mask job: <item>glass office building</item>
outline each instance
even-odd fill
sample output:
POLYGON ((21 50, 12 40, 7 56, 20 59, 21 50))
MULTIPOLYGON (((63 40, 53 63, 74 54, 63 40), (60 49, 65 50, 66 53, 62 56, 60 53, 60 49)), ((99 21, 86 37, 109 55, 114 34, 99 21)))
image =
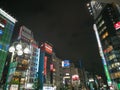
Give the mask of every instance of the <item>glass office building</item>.
POLYGON ((109 4, 105 3, 107 4, 96 2, 97 1, 92 1, 89 7, 89 9, 91 8, 90 12, 93 16, 95 21, 95 25, 96 27, 94 28, 98 42, 100 52, 101 58, 102 56, 102 61, 105 71, 105 72, 107 79, 108 85, 111 86, 111 85, 118 86, 119 88, 120 82, 120 7, 117 5, 113 3, 109 4))
POLYGON ((9 46, 12 35, 16 21, 16 19, 15 19, 11 16, 1 9, 0 10, 0 81, 3 73, 4 66, 6 61, 8 48, 9 46))

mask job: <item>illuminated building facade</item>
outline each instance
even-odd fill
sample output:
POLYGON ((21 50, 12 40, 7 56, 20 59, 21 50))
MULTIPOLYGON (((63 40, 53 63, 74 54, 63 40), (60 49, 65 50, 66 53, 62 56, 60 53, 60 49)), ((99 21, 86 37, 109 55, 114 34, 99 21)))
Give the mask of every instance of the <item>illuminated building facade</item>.
POLYGON ((8 48, 10 43, 14 28, 16 21, 16 20, 4 11, 1 9, 0 10, 0 81, 1 83, 1 79, 2 77, 3 71, 5 64, 7 56, 8 48))
POLYGON ((98 43, 98 45, 101 58, 102 56, 102 61, 105 71, 107 79, 108 85, 110 86, 114 84, 116 85, 116 83, 118 87, 120 90, 120 14, 119 10, 120 10, 118 5, 111 3, 113 4, 105 4, 93 1, 91 1, 91 4, 86 5, 89 6, 89 10, 93 16, 95 21, 94 28, 96 36, 98 43))
POLYGON ((31 59, 29 63, 29 67, 28 68, 26 76, 27 74, 26 78, 27 76, 26 89, 33 89, 33 85, 34 85, 36 81, 37 83, 38 75, 38 70, 39 62, 40 50, 37 43, 36 43, 34 39, 31 43, 31 52, 32 50, 31 55, 31 59))
POLYGON ((60 90, 61 87, 63 82, 63 73, 62 64, 62 60, 55 55, 55 53, 52 54, 52 59, 54 67, 53 72, 53 86, 56 86, 58 88, 55 90, 60 90))
POLYGON ((33 89, 33 86, 38 76, 37 72, 38 74, 38 70, 39 62, 38 64, 39 60, 40 50, 36 41, 34 38, 32 31, 24 26, 21 26, 18 39, 22 40, 22 41, 27 43, 29 45, 31 53, 31 54, 27 56, 30 58, 27 59, 28 63, 28 67, 27 67, 25 79, 26 81, 24 84, 25 89, 33 89))
POLYGON ((62 62, 63 74, 63 84, 67 85, 70 84, 71 84, 71 71, 70 60, 63 60, 62 62))
POLYGON ((40 47, 41 51, 40 52, 40 56, 39 67, 39 71, 38 72, 40 73, 38 73, 40 85, 40 89, 43 89, 43 86, 46 85, 53 85, 53 70, 54 66, 52 60, 53 48, 51 44, 47 42, 43 43, 42 44, 40 47))
POLYGON ((28 54, 24 54, 21 56, 17 56, 17 54, 14 58, 16 62, 17 60, 17 64, 18 63, 14 74, 10 82, 11 84, 10 88, 14 89, 12 88, 14 88, 14 84, 16 84, 16 87, 19 89, 33 89, 33 85, 35 81, 37 78, 38 67, 39 63, 38 64, 39 60, 39 56, 40 50, 38 47, 38 45, 34 39, 33 34, 30 29, 26 28, 25 26, 21 26, 20 28, 18 37, 17 42, 20 42, 22 45, 23 48, 25 44, 29 49, 30 53, 28 54))

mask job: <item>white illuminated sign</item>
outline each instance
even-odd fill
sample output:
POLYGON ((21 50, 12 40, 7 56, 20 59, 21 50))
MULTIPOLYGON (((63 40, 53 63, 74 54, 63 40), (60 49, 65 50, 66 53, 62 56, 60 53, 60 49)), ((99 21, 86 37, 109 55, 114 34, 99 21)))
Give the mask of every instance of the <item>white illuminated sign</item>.
POLYGON ((5 26, 4 25, 0 23, 0 27, 4 28, 5 26))
POLYGON ((18 21, 4 11, 0 8, 0 14, 4 16, 4 17, 8 19, 12 22, 14 23, 18 21))

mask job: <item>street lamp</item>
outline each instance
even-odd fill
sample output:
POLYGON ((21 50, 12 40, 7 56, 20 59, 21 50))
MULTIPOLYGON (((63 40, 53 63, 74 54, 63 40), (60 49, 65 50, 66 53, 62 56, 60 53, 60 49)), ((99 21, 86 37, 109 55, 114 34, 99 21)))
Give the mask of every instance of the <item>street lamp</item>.
POLYGON ((7 78, 6 83, 5 90, 8 90, 9 88, 9 84, 13 76, 17 66, 18 61, 14 60, 14 56, 16 55, 21 56, 24 54, 30 54, 31 52, 30 53, 30 48, 28 44, 26 43, 24 43, 20 41, 21 42, 13 42, 12 46, 9 48, 9 52, 11 52, 12 53, 10 61, 10 64, 8 70, 7 78), (13 64, 16 63, 16 65, 13 64), (14 65, 14 66, 13 67, 13 65, 14 65))

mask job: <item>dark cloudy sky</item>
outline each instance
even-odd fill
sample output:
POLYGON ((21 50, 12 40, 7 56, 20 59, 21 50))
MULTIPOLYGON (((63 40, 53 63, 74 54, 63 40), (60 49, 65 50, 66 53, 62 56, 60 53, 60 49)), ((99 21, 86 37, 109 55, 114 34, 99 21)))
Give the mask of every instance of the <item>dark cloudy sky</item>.
POLYGON ((54 48, 54 50, 57 56, 62 59, 67 59, 71 60, 77 64, 78 62, 78 60, 82 60, 86 69, 86 70, 96 72, 103 72, 102 69, 103 69, 101 60, 99 55, 98 52, 97 42, 96 39, 93 29, 92 30, 93 20, 91 16, 90 16, 86 6, 87 1, 85 0, 1 0, 0 5, 0 6, 10 14, 15 17, 18 21, 18 23, 21 23, 33 31, 35 37, 39 42, 43 41, 47 41, 53 44, 54 48))

